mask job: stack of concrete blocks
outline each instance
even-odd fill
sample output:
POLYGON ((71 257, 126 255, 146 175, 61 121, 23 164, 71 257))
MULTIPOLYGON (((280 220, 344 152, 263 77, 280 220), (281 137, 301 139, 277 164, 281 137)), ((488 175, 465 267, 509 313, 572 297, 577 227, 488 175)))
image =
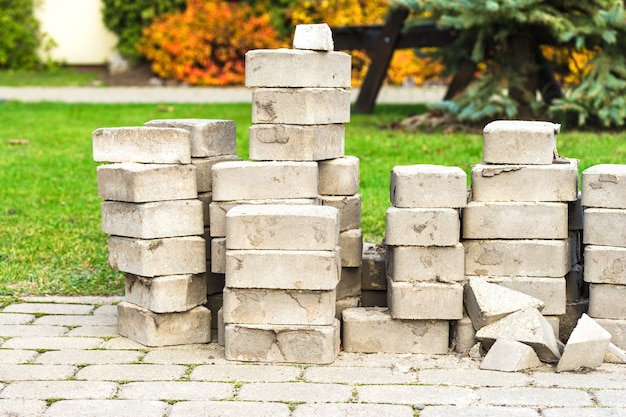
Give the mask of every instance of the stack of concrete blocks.
POLYGON ((448 352, 450 320, 462 319, 463 313, 464 250, 460 240, 460 209, 466 205, 467 197, 466 175, 460 168, 428 165, 394 167, 391 174, 391 205, 386 214, 387 286, 388 308, 379 307, 346 309, 343 314, 344 324, 344 350, 355 352, 422 353, 444 354, 448 352))
POLYGON ((211 329, 217 329, 218 311, 222 304, 222 295, 225 279, 222 257, 223 238, 212 238, 210 228, 209 207, 212 200, 212 167, 218 163, 228 161, 241 161, 240 157, 236 155, 236 123, 231 120, 203 119, 159 119, 147 122, 144 126, 167 128, 177 128, 189 131, 191 140, 191 163, 196 169, 197 186, 198 198, 202 204, 203 213, 204 237, 206 244, 206 293, 207 297, 205 306, 211 310, 211 329), (215 262, 211 262, 212 252, 216 252, 215 262))
POLYGON ((98 196, 105 200, 102 204, 102 230, 109 235, 108 246, 110 267, 126 273, 126 287, 125 300, 118 305, 118 333, 147 346, 159 346, 209 342, 211 338, 210 328, 211 312, 201 305, 206 301, 205 250, 202 204, 197 198, 197 169, 191 162, 191 136, 188 130, 171 128, 143 127, 100 128, 93 133, 93 147, 94 161, 113 163, 99 166, 97 170, 98 196))
POLYGON ((471 200, 463 211, 462 236, 465 249, 465 276, 476 276, 532 296, 542 301, 545 306, 542 311, 558 335, 559 325, 559 315, 566 314, 566 276, 579 262, 578 256, 570 256, 571 236, 568 225, 568 203, 576 201, 578 196, 577 161, 560 158, 556 151, 556 139, 560 125, 546 122, 512 121, 494 121, 484 128, 483 162, 472 169, 471 200))
POLYGON ((585 264, 584 279, 589 285, 589 315, 612 335, 612 343, 626 350, 626 165, 603 164, 590 167, 582 172, 582 204, 584 208, 584 231, 583 235, 585 264))
POLYGON ((223 310, 225 355, 230 360, 269 362, 332 363, 337 356, 340 343, 340 323, 335 317, 337 292, 342 264, 355 269, 360 261, 360 208, 358 159, 344 156, 344 123, 349 122, 351 57, 334 51, 330 28, 326 25, 303 25, 296 28, 294 49, 254 50, 246 54, 246 85, 254 88, 252 110, 253 125, 250 129, 250 161, 221 163, 213 167, 213 202, 211 206, 211 232, 213 236, 225 236, 225 269, 226 273, 223 310), (225 228, 215 235, 213 222, 225 216, 225 228))

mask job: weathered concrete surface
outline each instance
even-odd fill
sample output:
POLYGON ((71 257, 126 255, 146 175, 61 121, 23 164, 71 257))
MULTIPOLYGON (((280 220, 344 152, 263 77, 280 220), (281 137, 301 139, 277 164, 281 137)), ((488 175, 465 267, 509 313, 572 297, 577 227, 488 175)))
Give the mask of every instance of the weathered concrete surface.
POLYGON ((450 340, 451 349, 458 353, 466 355, 477 342, 475 335, 476 332, 469 317, 464 314, 463 318, 450 322, 450 329, 451 333, 450 340))
POLYGON ((556 149, 556 137, 560 129, 560 125, 548 122, 521 121, 509 120, 499 120, 487 124, 483 131, 483 162, 490 164, 527 164, 531 165, 540 164, 552 164, 556 149))
POLYGON ((510 289, 533 297, 543 302, 544 306, 542 310, 542 314, 547 315, 561 315, 566 313, 566 282, 565 278, 541 277, 512 276, 510 277, 504 277, 488 278, 489 281, 497 283, 502 286, 510 289))
POLYGON ((460 227, 459 211, 451 208, 403 208, 389 207, 386 212, 386 234, 385 241, 387 245, 398 246, 453 246, 459 243, 460 227))
MULTIPOLYGON (((626 350, 626 320, 605 319, 599 318, 595 318, 593 319, 612 335, 611 342, 621 349, 626 350)), ((594 316, 590 314, 591 318, 594 316)))
POLYGON ((410 282, 396 282, 390 279, 387 290, 389 311, 393 319, 430 320, 454 320, 463 318, 463 286, 457 283, 410 282))
POLYGON ((341 278, 336 288, 337 296, 337 300, 348 298, 356 297, 360 296, 362 292, 361 285, 361 267, 341 267, 341 278))
POLYGON ((357 194, 360 183, 360 159, 354 156, 344 156, 339 158, 330 159, 318 162, 319 174, 319 187, 318 192, 322 195, 342 195, 347 196, 357 194))
POLYGON ((582 205, 588 207, 626 209, 626 165, 622 164, 600 164, 588 168, 582 172, 582 205))
POLYGON ((226 274, 226 238, 211 238, 210 241, 210 266, 211 264, 210 272, 216 274, 226 274))
POLYGON ((405 281, 409 282, 424 281, 455 282, 459 282, 465 280, 464 271, 464 251, 462 243, 459 243, 453 246, 387 246, 387 275, 397 282, 405 281))
POLYGON ((364 242, 363 247, 361 274, 361 285, 363 290, 386 290, 387 286, 386 260, 385 262, 386 253, 385 246, 364 242))
POLYGON ((604 329, 586 314, 583 314, 570 336, 565 347, 561 357, 556 367, 556 372, 571 371, 583 368, 596 368, 602 365, 612 335, 604 329))
POLYGON ((626 209, 587 208, 584 210, 584 224, 583 243, 590 245, 597 245, 621 247, 626 247, 626 209))
POLYGON ((612 343, 609 343, 604 359, 604 362, 609 363, 626 364, 626 352, 618 347, 612 343))
POLYGON ((351 195, 343 196, 319 195, 317 196, 321 205, 334 207, 339 210, 340 231, 344 231, 352 229, 358 229, 361 225, 361 218, 362 196, 359 194, 355 194, 351 195))
POLYGON ((343 124, 311 125, 265 124, 255 124, 249 128, 249 156, 251 160, 262 161, 317 161, 338 158, 344 156, 345 140, 345 129, 343 124))
POLYGON ((393 168, 391 172, 390 199, 393 206, 400 208, 458 208, 465 207, 467 200, 467 176, 461 168, 426 164, 422 165, 398 166, 393 168))
POLYGON ((232 155, 236 153, 236 125, 234 121, 230 120, 204 119, 155 119, 145 123, 145 126, 177 128, 184 129, 190 132, 191 157, 208 157, 222 155, 232 155))
POLYGON ((206 274, 202 274, 192 275, 193 274, 164 276, 149 278, 134 275, 130 274, 126 274, 125 281, 125 300, 138 306, 157 313, 164 313, 188 311, 197 306, 204 304, 207 298, 207 278, 206 274))
POLYGON ((320 24, 302 24, 296 25, 293 42, 293 48, 296 49, 305 50, 324 51, 326 52, 334 50, 334 43, 331 29, 325 22, 320 24))
POLYGON ((590 284, 589 289, 589 314, 591 317, 598 318, 622 320, 626 320, 626 295, 626 285, 600 284, 590 284))
POLYGON ((217 155, 219 156, 199 157, 192 157, 191 162, 196 168, 197 183, 198 193, 212 192, 212 170, 213 166, 221 162, 234 161, 241 161, 242 159, 236 155, 217 155))
POLYGON ((507 338, 499 338, 494 343, 480 364, 480 369, 508 372, 516 372, 541 366, 542 364, 532 347, 523 343, 507 338))
POLYGON ((339 241, 338 243, 340 250, 341 263, 342 267, 360 267, 362 262, 363 242, 362 231, 359 227, 355 229, 351 229, 344 231, 339 234, 339 241))
POLYGON ((587 245, 584 250, 584 278, 585 282, 593 283, 612 284, 626 285, 626 247, 601 246, 595 245, 587 245))

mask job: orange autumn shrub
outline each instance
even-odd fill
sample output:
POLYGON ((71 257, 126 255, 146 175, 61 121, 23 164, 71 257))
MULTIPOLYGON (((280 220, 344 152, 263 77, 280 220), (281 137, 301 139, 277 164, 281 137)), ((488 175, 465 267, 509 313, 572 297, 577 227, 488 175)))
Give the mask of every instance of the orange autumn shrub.
POLYGON ((153 71, 162 78, 183 81, 194 85, 219 86, 243 84, 245 80, 245 53, 252 49, 275 48, 282 46, 276 31, 270 24, 269 16, 264 13, 259 13, 246 3, 220 0, 189 0, 185 12, 168 14, 157 19, 148 27, 143 30, 143 36, 137 49, 151 61, 153 71))

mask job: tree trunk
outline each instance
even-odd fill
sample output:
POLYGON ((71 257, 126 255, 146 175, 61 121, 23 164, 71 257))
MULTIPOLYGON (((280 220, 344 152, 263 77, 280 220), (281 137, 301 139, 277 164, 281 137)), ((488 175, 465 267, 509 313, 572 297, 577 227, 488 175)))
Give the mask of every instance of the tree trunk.
POLYGON ((537 74, 535 46, 531 36, 523 34, 517 34, 512 39, 510 44, 511 48, 512 60, 513 68, 517 69, 521 83, 518 85, 509 86, 509 96, 518 103, 518 112, 517 117, 523 119, 533 119, 535 115, 530 104, 536 101, 537 81, 537 74))

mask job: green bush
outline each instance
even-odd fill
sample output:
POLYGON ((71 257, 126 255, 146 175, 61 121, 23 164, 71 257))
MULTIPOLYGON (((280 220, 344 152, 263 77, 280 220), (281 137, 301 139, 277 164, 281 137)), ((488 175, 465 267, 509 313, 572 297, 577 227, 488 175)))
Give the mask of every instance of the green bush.
POLYGON ((168 13, 185 10, 186 0, 135 0, 131 1, 123 0, 103 0, 104 5, 103 12, 103 19, 105 26, 118 36, 118 43, 117 48, 120 53, 128 59, 136 61, 142 58, 142 55, 138 52, 136 48, 141 38, 143 28, 149 26, 155 17, 168 13))
POLYGON ((37 53, 40 48, 44 51, 51 46, 51 42, 41 33, 39 23, 34 16, 34 0, 0 0, 0 69, 34 69, 42 63, 37 53))

